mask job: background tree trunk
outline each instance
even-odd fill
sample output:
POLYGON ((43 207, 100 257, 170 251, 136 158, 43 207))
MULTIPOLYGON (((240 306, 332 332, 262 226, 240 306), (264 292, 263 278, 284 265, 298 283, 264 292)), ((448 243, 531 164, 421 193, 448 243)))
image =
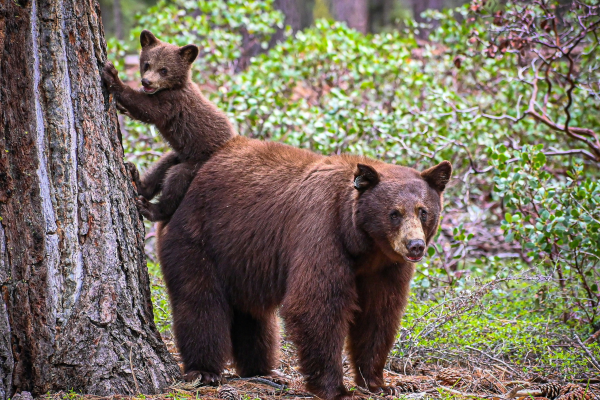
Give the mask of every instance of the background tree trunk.
POLYGON ((355 29, 360 32, 366 33, 368 28, 369 15, 368 4, 368 0, 331 0, 331 12, 336 21, 343 21, 347 23, 349 27, 355 29))
POLYGON ((123 38, 123 30, 122 13, 121 0, 113 0, 113 17, 114 21, 115 37, 121 41, 123 38))
POLYGON ((164 345, 154 325, 143 245, 143 226, 133 201, 134 192, 124 165, 115 109, 101 85, 100 71, 106 59, 106 48, 97 2, 90 0, 0 0, 0 280, 2 292, 0 300, 0 400, 20 391, 31 391, 35 396, 50 391, 71 389, 100 395, 141 392, 156 393, 179 375, 179 369, 164 345))
POLYGON ((273 47, 277 43, 282 41, 284 37, 285 26, 290 26, 294 32, 307 28, 313 23, 313 9, 315 0, 274 0, 273 7, 283 13, 285 17, 284 28, 278 28, 271 38, 270 45, 269 47, 273 47))
POLYGON ((389 26, 393 26, 395 22, 394 19, 394 12, 395 0, 369 0, 368 25, 368 32, 381 32, 385 28, 389 26))
MULTIPOLYGON (((415 21, 420 22, 426 22, 426 19, 421 16, 421 13, 425 11, 430 9, 441 10, 444 5, 444 0, 413 0, 412 6, 413 12, 413 17, 415 21)), ((420 29, 419 37, 425 38, 429 35, 430 29, 420 29)), ((439 21, 432 21, 431 24, 432 28, 439 26, 439 21)))

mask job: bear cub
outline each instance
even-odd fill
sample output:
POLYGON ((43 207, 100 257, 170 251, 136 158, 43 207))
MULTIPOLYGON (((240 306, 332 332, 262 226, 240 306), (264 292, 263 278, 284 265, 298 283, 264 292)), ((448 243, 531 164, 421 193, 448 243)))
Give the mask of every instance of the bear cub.
POLYGON ((134 119, 155 125, 173 150, 162 156, 141 179, 136 167, 128 162, 128 166, 140 196, 136 202, 143 216, 152 221, 161 221, 168 220, 178 207, 198 169, 216 151, 230 139, 237 135, 225 114, 203 96, 198 86, 191 81, 191 67, 199 52, 198 47, 192 44, 181 47, 160 41, 149 30, 143 30, 140 36, 141 47, 140 66, 142 89, 138 91, 127 86, 119 79, 117 71, 110 61, 106 63, 103 73, 103 79, 109 91, 114 97, 118 106, 134 119), (149 202, 160 191, 161 195, 158 203, 149 202))

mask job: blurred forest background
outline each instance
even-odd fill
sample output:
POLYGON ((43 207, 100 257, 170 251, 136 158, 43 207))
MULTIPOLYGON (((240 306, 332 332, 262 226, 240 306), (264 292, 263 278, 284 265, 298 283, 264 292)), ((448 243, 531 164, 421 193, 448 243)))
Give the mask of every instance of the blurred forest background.
MULTIPOLYGON (((285 17, 285 24, 289 26, 295 31, 307 28, 314 24, 315 20, 323 18, 346 22, 348 26, 364 33, 376 33, 397 28, 399 23, 408 18, 422 21, 421 13, 428 9, 442 10, 444 8, 453 8, 468 2, 468 0, 275 0, 272 7, 282 12, 285 17)), ((106 37, 126 38, 130 29, 134 26, 136 14, 141 13, 156 4, 158 0, 100 0, 106 37)))
MULTIPOLYGON (((423 169, 445 159, 452 162, 456 171, 445 198, 445 211, 439 232, 425 260, 418 265, 411 299, 391 361, 403 372, 438 366, 453 366, 479 372, 479 390, 504 393, 511 387, 485 376, 487 370, 508 380, 600 382, 600 344, 600 184, 600 59, 599 55, 600 9, 596 1, 462 2, 455 0, 264 0, 209 0, 205 1, 101 0, 111 59, 125 80, 135 87, 139 86, 138 39, 141 29, 150 29, 159 39, 180 45, 195 43, 202 49, 192 73, 206 95, 227 113, 242 135, 287 143, 325 154, 353 153, 423 169)), ((167 149, 155 128, 120 116, 126 157, 143 170, 167 149)), ((169 337, 170 314, 153 247, 154 226, 147 224, 147 253, 151 272, 156 321, 163 334, 169 337)))

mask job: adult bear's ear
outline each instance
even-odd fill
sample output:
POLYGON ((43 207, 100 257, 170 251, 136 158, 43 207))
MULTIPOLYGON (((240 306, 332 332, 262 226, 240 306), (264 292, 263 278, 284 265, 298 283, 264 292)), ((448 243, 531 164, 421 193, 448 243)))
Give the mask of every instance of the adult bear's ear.
POLYGON ((197 46, 192 44, 190 44, 179 48, 179 53, 182 57, 185 60, 190 64, 194 62, 199 53, 199 50, 197 46))
POLYGON ((441 163, 422 172, 421 171, 421 176, 431 187, 435 189, 439 192, 443 192, 451 177, 452 173, 452 164, 448 161, 442 161, 441 163))
POLYGON ((140 35, 140 41, 141 45, 143 48, 149 46, 155 45, 159 42, 157 38, 148 30, 143 30, 140 35))
POLYGON ((374 187, 379 181, 379 175, 375 169, 369 165, 358 163, 357 168, 354 174, 354 188, 361 191, 374 187))

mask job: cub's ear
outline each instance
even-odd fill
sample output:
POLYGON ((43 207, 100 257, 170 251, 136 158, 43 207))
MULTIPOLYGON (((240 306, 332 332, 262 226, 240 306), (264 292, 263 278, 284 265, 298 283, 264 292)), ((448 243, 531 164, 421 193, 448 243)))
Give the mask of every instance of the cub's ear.
POLYGON ((368 165, 364 164, 358 163, 357 168, 354 174, 354 188, 361 191, 374 187, 379 181, 379 175, 377 171, 372 167, 368 165))
POLYGON ((190 44, 179 48, 179 53, 182 57, 185 60, 190 64, 194 62, 199 53, 199 50, 197 46, 192 44, 190 44))
POLYGON ((148 30, 143 30, 140 35, 140 41, 142 48, 149 46, 151 46, 156 44, 160 41, 148 30))
POLYGON ((448 161, 442 161, 441 163, 422 172, 421 173, 421 177, 433 188, 439 192, 443 192, 451 177, 452 173, 452 164, 448 161))

